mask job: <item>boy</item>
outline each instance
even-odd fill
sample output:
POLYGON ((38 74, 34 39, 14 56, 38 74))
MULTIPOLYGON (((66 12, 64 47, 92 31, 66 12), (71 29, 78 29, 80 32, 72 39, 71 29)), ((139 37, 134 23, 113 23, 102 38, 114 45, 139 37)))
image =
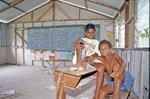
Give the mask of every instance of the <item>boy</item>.
POLYGON ((104 41, 101 41, 99 45, 99 49, 101 54, 101 56, 96 57, 92 59, 88 57, 86 57, 82 60, 82 64, 80 64, 84 67, 86 66, 85 63, 85 62, 90 61, 94 61, 92 60, 97 59, 103 62, 100 64, 95 64, 92 66, 98 67, 99 69, 99 71, 97 71, 97 78, 95 94, 94 99, 105 99, 106 95, 113 93, 113 99, 120 99, 120 87, 123 82, 124 82, 125 78, 125 71, 126 65, 123 59, 118 55, 114 53, 112 53, 112 46, 110 42, 106 40, 102 40, 104 41), (111 80, 112 81, 114 82, 114 85, 109 85, 109 84, 102 86, 103 84, 104 78, 104 74, 106 73, 111 80))
POLYGON ((85 36, 85 38, 81 38, 76 41, 75 44, 75 54, 72 61, 74 65, 75 63, 76 65, 86 56, 95 56, 93 57, 100 55, 100 53, 98 49, 99 43, 99 41, 93 38, 95 38, 95 25, 90 23, 91 24, 87 24, 85 28, 85 33, 86 31, 85 36))

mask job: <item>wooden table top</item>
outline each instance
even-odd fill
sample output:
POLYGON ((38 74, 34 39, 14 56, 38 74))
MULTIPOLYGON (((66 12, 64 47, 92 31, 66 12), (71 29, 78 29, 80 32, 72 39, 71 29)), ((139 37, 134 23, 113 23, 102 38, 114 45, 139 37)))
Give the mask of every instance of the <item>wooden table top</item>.
POLYGON ((83 75, 91 73, 96 71, 96 68, 92 68, 81 71, 77 70, 79 71, 70 71, 69 68, 71 67, 59 67, 55 68, 55 70, 56 72, 60 72, 71 75, 78 76, 83 76, 83 75))

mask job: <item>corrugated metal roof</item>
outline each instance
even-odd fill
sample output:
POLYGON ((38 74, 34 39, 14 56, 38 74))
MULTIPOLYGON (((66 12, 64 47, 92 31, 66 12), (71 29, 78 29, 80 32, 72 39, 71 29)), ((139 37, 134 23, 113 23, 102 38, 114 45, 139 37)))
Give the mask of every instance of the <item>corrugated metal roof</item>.
MULTIPOLYGON (((76 11, 75 13, 80 13, 80 12, 83 12, 83 11, 81 11, 79 12, 79 11, 77 11, 77 10, 81 9, 81 10, 85 10, 94 13, 102 15, 102 16, 107 17, 113 19, 116 15, 122 4, 124 3, 125 0, 0 0, 0 22, 4 22, 4 23, 7 23, 12 21, 20 17, 20 16, 23 16, 24 14, 29 13, 30 11, 35 10, 37 8, 41 6, 46 5, 47 3, 49 3, 49 2, 56 2, 54 7, 56 7, 55 12, 56 12, 56 15, 59 15, 59 16, 56 16, 57 19, 58 17, 61 18, 60 16, 62 15, 65 15, 68 18, 72 19, 74 18, 77 17, 77 14, 74 14, 72 13, 73 11, 70 11, 70 9, 73 9, 76 8, 76 10, 73 10, 76 11), (66 9, 65 5, 68 5, 66 9), (69 6, 70 6, 70 9, 69 9, 69 6), (69 9, 69 11, 67 9, 69 9), (74 17, 73 15, 75 15, 74 17)), ((79 14, 82 15, 82 14, 79 14)))

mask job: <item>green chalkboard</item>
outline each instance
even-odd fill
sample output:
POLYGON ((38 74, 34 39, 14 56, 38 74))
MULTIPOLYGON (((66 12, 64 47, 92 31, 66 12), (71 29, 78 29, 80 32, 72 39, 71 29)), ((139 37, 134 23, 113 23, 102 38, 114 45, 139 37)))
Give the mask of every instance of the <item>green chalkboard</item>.
MULTIPOLYGON (((73 45, 76 40, 77 39, 81 37, 84 37, 85 31, 85 26, 83 25, 67 25, 63 26, 65 25, 61 26, 57 26, 43 27, 32 27, 28 28, 28 43, 27 47, 28 49, 37 50, 42 50, 40 49, 45 50, 73 50, 73 45)), ((100 29, 100 25, 96 25, 96 39, 99 39, 100 29)))

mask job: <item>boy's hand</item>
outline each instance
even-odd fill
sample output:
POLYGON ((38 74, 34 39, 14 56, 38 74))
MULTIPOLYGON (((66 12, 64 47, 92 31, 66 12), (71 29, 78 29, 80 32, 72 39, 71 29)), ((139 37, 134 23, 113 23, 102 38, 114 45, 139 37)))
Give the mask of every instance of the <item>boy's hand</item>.
POLYGON ((120 79, 119 78, 121 74, 118 72, 114 72, 109 76, 116 79, 120 79))
POLYGON ((75 48, 79 48, 77 49, 81 48, 80 49, 84 48, 84 41, 82 39, 78 39, 75 43, 75 48))
POLYGON ((86 62, 81 62, 81 68, 82 66, 84 70, 88 68, 87 67, 86 68, 87 64, 86 62))
POLYGON ((86 63, 87 62, 78 62, 78 63, 74 65, 78 68, 82 67, 84 71, 86 68, 87 70, 86 63))

